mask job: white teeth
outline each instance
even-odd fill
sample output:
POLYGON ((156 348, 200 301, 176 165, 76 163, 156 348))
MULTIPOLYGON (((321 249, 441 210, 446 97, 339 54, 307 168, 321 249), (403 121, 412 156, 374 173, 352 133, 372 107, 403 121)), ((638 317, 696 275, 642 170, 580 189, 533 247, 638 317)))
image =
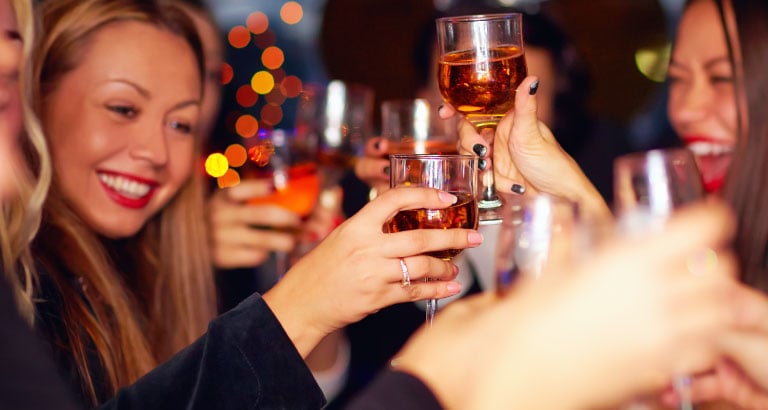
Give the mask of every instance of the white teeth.
POLYGON ((146 195, 151 189, 150 185, 146 184, 119 176, 108 174, 98 174, 99 178, 103 183, 126 197, 136 198, 140 198, 146 195))
POLYGON ((711 143, 707 142, 695 142, 687 145, 688 149, 692 151, 696 156, 715 155, 719 155, 728 154, 732 153, 733 147, 728 145, 711 143))

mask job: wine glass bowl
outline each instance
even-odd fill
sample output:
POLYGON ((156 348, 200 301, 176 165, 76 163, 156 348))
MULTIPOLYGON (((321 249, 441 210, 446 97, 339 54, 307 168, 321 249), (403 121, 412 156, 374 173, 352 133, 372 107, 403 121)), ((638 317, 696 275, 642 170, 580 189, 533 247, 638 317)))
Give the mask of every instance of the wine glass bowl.
POLYGON ((431 107, 428 101, 422 98, 414 99, 400 99, 383 101, 381 105, 381 137, 387 140, 387 154, 458 154, 456 133, 448 135, 445 130, 440 130, 439 127, 442 123, 435 122, 431 116, 431 107))
POLYGON ((496 289, 499 294, 505 294, 519 277, 539 278, 550 266, 571 261, 578 256, 583 239, 580 215, 578 209, 578 204, 565 198, 546 194, 531 196, 509 195, 503 196, 505 202, 502 221, 497 238, 496 263, 496 289))
MULTIPOLYGON (((424 187, 437 189, 451 193, 457 197, 457 201, 449 207, 441 209, 412 209, 399 211, 385 226, 387 232, 397 232, 418 229, 449 229, 454 228, 477 229, 479 216, 476 194, 477 176, 476 157, 471 155, 409 154, 395 154, 390 156, 390 187, 395 189, 401 187, 424 187)), ((426 253, 430 255, 448 261, 460 253, 463 249, 445 249, 426 253)), ((431 324, 437 308, 437 300, 427 299, 426 322, 431 324)))
MULTIPOLYGON (((522 32, 522 15, 518 13, 506 13, 447 17, 436 19, 439 55, 437 74, 439 88, 444 101, 452 106, 461 114, 492 144, 492 134, 501 118, 514 107, 516 90, 527 74, 522 32)), ((502 202, 496 193, 492 165, 490 161, 481 174, 482 184, 479 204, 481 221, 498 222, 501 217, 500 209, 502 202)))

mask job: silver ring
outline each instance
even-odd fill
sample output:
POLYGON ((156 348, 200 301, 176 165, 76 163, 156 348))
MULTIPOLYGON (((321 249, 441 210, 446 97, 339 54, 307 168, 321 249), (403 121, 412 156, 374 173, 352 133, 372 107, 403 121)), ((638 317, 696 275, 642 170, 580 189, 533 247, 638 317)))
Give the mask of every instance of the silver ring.
POLYGON ((399 262, 401 267, 403 277, 401 283, 403 287, 407 288, 411 286, 411 281, 408 269, 403 258, 400 258, 399 262))

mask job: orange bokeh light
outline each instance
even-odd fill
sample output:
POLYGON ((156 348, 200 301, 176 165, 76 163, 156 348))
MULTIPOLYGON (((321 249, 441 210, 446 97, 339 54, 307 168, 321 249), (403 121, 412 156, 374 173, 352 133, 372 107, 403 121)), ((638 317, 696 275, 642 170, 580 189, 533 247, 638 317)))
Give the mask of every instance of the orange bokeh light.
POLYGON ((266 71, 259 71, 254 74, 251 80, 251 86, 253 90, 257 93, 262 95, 267 94, 274 88, 275 82, 274 78, 272 74, 266 71))
POLYGON ((251 13, 246 20, 246 24, 249 30, 256 35, 264 33, 268 29, 269 25, 269 19, 267 15, 259 11, 251 13))
POLYGON ((225 174, 217 179, 217 183, 220 188, 224 188, 236 186, 240 183, 240 177, 238 172, 232 169, 228 169, 225 174))
POLYGON ((242 85, 237 89, 236 94, 236 100, 240 106, 245 107, 251 107, 257 103, 258 99, 258 94, 252 89, 250 85, 242 85))
POLYGON ((280 13, 281 19, 287 24, 291 25, 296 24, 302 20, 303 16, 303 10, 302 6, 298 3, 294 1, 289 1, 284 4, 281 8, 280 13))
POLYGON ((260 113, 262 121, 267 124, 273 126, 281 121, 283 117, 283 112, 281 107, 277 105, 272 104, 268 104, 261 108, 261 113, 260 113))
POLYGON ((298 97, 302 90, 303 86, 301 79, 296 76, 287 76, 280 82, 280 87, 282 94, 289 98, 293 98, 298 97))
POLYGON ((230 167, 239 167, 243 165, 247 159, 247 152, 244 146, 240 144, 232 144, 225 150, 224 154, 228 161, 230 167))
POLYGON ((273 70, 277 69, 283 65, 284 61, 284 54, 282 50, 278 47, 274 46, 270 46, 264 50, 261 57, 262 63, 266 68, 273 70))
POLYGON ((229 84, 232 80, 234 76, 234 71, 233 67, 229 64, 225 62, 226 63, 222 63, 221 80, 221 85, 225 85, 229 84))
POLYGON ((251 115, 245 114, 238 118, 235 124, 235 129, 238 135, 244 138, 249 138, 257 134, 259 127, 258 120, 251 115))
POLYGON ((249 43, 251 38, 249 30, 246 27, 238 25, 229 30, 228 39, 230 45, 235 48, 242 48, 246 47, 249 43))

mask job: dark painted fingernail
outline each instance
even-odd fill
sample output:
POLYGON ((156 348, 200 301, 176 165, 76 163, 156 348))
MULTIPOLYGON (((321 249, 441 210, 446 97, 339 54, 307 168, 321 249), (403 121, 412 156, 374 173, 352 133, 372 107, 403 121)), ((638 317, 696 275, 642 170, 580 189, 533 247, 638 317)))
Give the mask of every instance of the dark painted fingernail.
POLYGON ((390 166, 385 166, 383 169, 383 174, 388 175, 390 174, 390 166))
POLYGON ((479 159, 481 160, 478 160, 478 169, 484 172, 487 166, 487 161, 483 159, 479 159))
POLYGON ((487 147, 482 144, 478 144, 480 143, 474 145, 472 149, 478 156, 483 157, 484 157, 487 152, 487 147))
POLYGON ((373 147, 375 150, 379 150, 380 149, 380 145, 381 141, 380 140, 376 140, 373 145, 373 147))
POLYGON ((513 184, 511 187, 511 191, 514 193, 521 195, 525 193, 525 189, 526 190, 524 186, 519 184, 513 184))
POLYGON ((438 114, 444 107, 444 105, 442 104, 440 106, 439 104, 438 110, 438 114))
POLYGON ((539 84, 539 80, 536 80, 530 85, 529 90, 529 94, 533 96, 534 95, 537 93, 538 88, 539 84))

